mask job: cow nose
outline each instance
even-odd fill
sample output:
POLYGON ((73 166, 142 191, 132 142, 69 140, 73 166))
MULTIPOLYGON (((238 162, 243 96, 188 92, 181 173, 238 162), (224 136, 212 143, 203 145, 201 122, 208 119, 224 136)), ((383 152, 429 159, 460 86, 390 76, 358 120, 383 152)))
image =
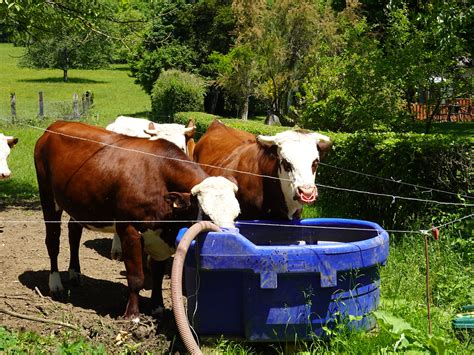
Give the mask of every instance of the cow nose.
POLYGON ((302 186, 298 186, 298 196, 301 202, 306 203, 311 203, 315 201, 317 199, 318 195, 317 189, 315 185, 306 185, 302 186))
POLYGON ((9 178, 11 174, 10 172, 4 172, 2 173, 1 174, 1 178, 4 179, 9 178))

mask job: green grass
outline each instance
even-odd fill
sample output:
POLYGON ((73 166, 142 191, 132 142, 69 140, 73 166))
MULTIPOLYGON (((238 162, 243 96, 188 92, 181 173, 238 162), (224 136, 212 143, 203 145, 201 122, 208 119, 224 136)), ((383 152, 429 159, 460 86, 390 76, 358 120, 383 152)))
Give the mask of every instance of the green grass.
POLYGON ((81 94, 88 90, 93 92, 95 105, 93 110, 97 123, 104 125, 113 120, 119 115, 143 115, 151 109, 148 95, 133 83, 126 66, 122 65, 116 65, 107 70, 69 70, 69 82, 65 83, 62 80, 62 71, 50 69, 44 70, 24 68, 19 68, 17 64, 19 59, 24 53, 24 48, 15 47, 11 44, 0 43, 0 119, 10 119, 10 93, 16 93, 17 109, 17 118, 30 120, 35 118, 38 114, 38 91, 44 91, 45 115, 60 114, 72 109, 72 97, 74 93, 81 94))
POLYGON ((39 335, 33 332, 17 332, 11 331, 0 326, 0 353, 5 354, 36 354, 45 353, 68 354, 77 354, 81 353, 94 354, 106 354, 105 350, 103 346, 97 346, 89 344, 83 337, 75 337, 67 332, 62 332, 56 336, 52 335, 47 337, 39 335))
POLYGON ((45 128, 51 122, 71 114, 72 110, 72 96, 75 92, 80 95, 88 90, 93 92, 94 98, 94 105, 85 120, 90 123, 104 126, 114 120, 118 115, 145 116, 149 110, 149 97, 133 81, 125 65, 117 65, 108 70, 69 70, 70 81, 66 83, 62 82, 62 70, 43 70, 17 67, 18 60, 24 52, 23 48, 15 47, 11 44, 0 43, 0 134, 13 135, 19 138, 19 143, 12 151, 9 158, 9 166, 12 171, 12 178, 7 181, 0 181, 0 200, 37 199, 37 186, 33 160, 33 151, 36 140, 43 132, 30 126, 45 128), (44 120, 36 119, 39 111, 38 100, 38 91, 44 91, 45 114, 49 119, 44 120), (11 92, 16 93, 17 109, 17 124, 11 124, 10 97, 11 92))

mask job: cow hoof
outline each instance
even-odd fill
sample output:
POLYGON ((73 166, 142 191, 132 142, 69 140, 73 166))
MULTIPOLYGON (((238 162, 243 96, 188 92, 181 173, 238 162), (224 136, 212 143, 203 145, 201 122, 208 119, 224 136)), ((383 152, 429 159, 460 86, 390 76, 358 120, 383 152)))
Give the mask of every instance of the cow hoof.
POLYGON ((129 320, 134 323, 137 324, 140 322, 140 318, 139 315, 135 314, 129 315, 126 314, 121 317, 121 318, 125 320, 129 320))
POLYGON ((62 284, 59 272, 51 272, 49 276, 49 281, 48 283, 51 294, 56 294, 64 292, 64 288, 62 284))
POLYGON ((70 285, 74 287, 81 286, 83 285, 83 278, 81 273, 79 272, 77 272, 73 269, 69 269, 69 277, 70 285))
POLYGON ((68 298, 68 294, 65 290, 61 290, 63 291, 51 292, 50 293, 51 298, 55 301, 64 302, 66 302, 68 298))
POLYGON ((111 259, 114 260, 119 261, 123 261, 121 250, 120 252, 117 252, 111 251, 111 259))

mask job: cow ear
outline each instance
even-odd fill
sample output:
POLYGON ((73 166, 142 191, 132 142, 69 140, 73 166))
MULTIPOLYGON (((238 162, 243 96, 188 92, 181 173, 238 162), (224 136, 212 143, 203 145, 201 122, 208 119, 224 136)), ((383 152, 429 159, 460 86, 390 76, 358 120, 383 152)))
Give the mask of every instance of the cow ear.
POLYGON ((191 194, 189 193, 170 192, 170 193, 165 194, 164 198, 167 203, 171 206, 173 210, 183 210, 188 209, 191 205, 191 194))
POLYGON ((196 127, 194 126, 192 127, 186 127, 184 131, 185 133, 186 140, 188 140, 194 137, 196 129, 196 127))
POLYGON ((257 138, 256 137, 258 143, 265 147, 270 147, 275 144, 275 138, 274 136, 258 135, 257 138))
POLYGON ((332 142, 330 141, 321 141, 317 143, 318 150, 321 158, 327 155, 327 153, 331 150, 332 144, 332 142))
POLYGON ((159 139, 158 136, 158 131, 153 122, 149 122, 148 127, 148 128, 144 130, 145 133, 150 135, 151 137, 148 139, 151 140, 155 140, 159 139))
POLYGON ((14 145, 16 145, 18 141, 18 138, 11 137, 7 137, 7 143, 11 149, 14 145))

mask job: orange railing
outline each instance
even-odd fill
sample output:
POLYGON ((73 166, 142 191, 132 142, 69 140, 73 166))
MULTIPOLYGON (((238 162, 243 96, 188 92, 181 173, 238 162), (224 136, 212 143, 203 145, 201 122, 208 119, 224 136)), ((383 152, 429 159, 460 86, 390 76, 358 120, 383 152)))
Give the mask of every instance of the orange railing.
MULTIPOLYGON (((438 110, 434 115, 433 120, 439 122, 466 122, 474 120, 474 115, 472 107, 472 98, 459 98, 440 106, 438 110)), ((418 120, 425 120, 427 116, 432 114, 433 106, 427 106, 426 104, 412 103, 411 108, 412 115, 418 120)))

